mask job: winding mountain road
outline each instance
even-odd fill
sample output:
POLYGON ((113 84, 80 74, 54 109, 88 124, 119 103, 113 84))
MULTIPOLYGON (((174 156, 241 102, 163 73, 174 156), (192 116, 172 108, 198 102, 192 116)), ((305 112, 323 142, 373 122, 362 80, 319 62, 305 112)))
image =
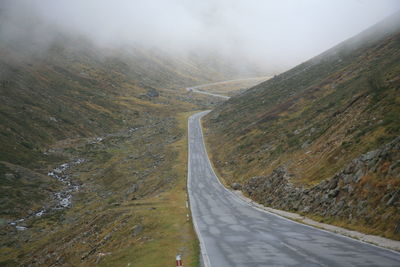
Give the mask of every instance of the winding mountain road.
POLYGON ((188 171, 188 189, 193 222, 200 241, 203 263, 206 267, 249 266, 253 267, 258 266, 400 266, 400 253, 381 248, 349 238, 321 230, 298 223, 259 209, 240 199, 220 183, 211 166, 204 144, 200 120, 209 111, 205 111, 192 115, 188 121, 189 150, 188 171))
POLYGON ((202 90, 199 89, 206 87, 224 84, 231 82, 235 82, 252 81, 252 80, 255 81, 262 82, 260 81, 266 80, 272 77, 266 76, 264 76, 266 77, 260 77, 246 78, 238 79, 228 80, 217 82, 205 84, 189 87, 186 88, 187 91, 195 92, 196 93, 208 95, 216 97, 225 99, 229 99, 230 97, 228 96, 212 93, 202 90))

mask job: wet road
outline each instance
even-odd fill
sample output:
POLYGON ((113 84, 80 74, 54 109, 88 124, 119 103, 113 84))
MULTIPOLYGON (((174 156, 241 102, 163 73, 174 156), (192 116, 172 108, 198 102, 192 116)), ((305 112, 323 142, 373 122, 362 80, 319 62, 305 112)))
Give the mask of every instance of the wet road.
POLYGON ((205 85, 199 85, 201 86, 190 87, 186 88, 187 91, 191 91, 197 93, 204 94, 212 96, 221 98, 225 99, 229 99, 230 97, 218 94, 216 94, 204 91, 197 89, 202 87, 205 85))
POLYGON ((303 225, 257 209, 240 199, 220 184, 212 169, 204 146, 203 137, 200 125, 200 118, 208 112, 198 113, 190 117, 188 122, 189 134, 188 188, 192 215, 194 224, 199 237, 203 258, 204 265, 216 267, 235 266, 364 266, 400 266, 400 254, 355 240, 303 225))

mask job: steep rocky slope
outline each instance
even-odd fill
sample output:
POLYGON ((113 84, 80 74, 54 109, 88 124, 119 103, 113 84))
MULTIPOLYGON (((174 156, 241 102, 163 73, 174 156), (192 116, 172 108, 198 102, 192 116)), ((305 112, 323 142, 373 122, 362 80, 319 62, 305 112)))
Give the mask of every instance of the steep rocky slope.
POLYGON ((243 192, 255 200, 266 205, 281 209, 287 209, 304 213, 311 213, 329 222, 333 218, 346 227, 346 220, 357 225, 367 225, 375 230, 375 233, 383 233, 389 236, 400 231, 400 216, 398 212, 398 204, 400 197, 400 182, 398 178, 400 174, 400 136, 391 142, 376 150, 371 151, 351 161, 343 170, 314 186, 310 187, 294 186, 291 182, 291 174, 282 166, 277 168, 269 175, 250 178, 243 187, 243 192))
POLYGON ((395 144, 400 132, 400 91, 400 14, 398 13, 384 21, 312 59, 286 72, 258 85, 220 105, 205 118, 207 138, 214 165, 227 183, 242 183, 245 192, 262 203, 288 210, 301 211, 310 215, 321 216, 323 220, 399 239, 400 235, 398 223, 400 204, 397 196, 399 175, 397 170, 398 154, 394 151, 390 154, 370 152, 376 150, 384 152, 388 143, 395 144), (373 154, 373 164, 368 167, 357 166, 349 172, 353 161, 362 160, 368 152, 373 154), (341 180, 338 186, 334 180, 341 180), (352 178, 343 178, 345 174, 352 178))

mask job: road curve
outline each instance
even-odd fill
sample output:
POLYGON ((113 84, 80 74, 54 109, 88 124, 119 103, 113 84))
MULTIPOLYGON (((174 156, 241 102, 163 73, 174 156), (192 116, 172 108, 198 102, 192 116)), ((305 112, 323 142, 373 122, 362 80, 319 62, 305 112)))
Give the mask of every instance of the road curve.
POLYGON ((242 200, 221 185, 212 168, 205 148, 200 120, 209 110, 192 115, 188 120, 189 155, 188 162, 188 189, 193 222, 200 241, 203 262, 206 267, 245 266, 381 266, 400 266, 400 253, 381 248, 349 238, 297 223, 281 217, 255 208, 242 200))
POLYGON ((204 94, 216 97, 227 99, 231 98, 230 97, 218 94, 211 93, 197 89, 202 87, 206 85, 200 85, 198 86, 190 87, 186 88, 187 91, 191 91, 197 93, 204 94))
POLYGON ((231 98, 228 96, 212 93, 201 90, 198 89, 208 86, 223 84, 227 83, 228 82, 236 82, 250 80, 258 80, 262 78, 264 79, 262 80, 266 80, 272 77, 268 76, 265 76, 267 77, 262 77, 244 78, 240 79, 226 80, 218 82, 211 83, 198 85, 197 86, 187 87, 186 90, 189 91, 197 93, 204 94, 216 97, 227 99, 231 98))

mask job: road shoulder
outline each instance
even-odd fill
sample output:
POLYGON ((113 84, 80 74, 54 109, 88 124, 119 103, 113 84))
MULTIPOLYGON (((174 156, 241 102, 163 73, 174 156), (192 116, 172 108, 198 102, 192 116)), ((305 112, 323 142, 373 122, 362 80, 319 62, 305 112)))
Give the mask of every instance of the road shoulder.
POLYGON ((208 147, 208 143, 204 134, 204 128, 201 119, 200 121, 200 125, 202 129, 203 136, 203 140, 205 145, 207 154, 214 172, 218 180, 225 189, 229 191, 241 200, 245 202, 249 205, 255 208, 284 218, 289 220, 336 234, 342 236, 353 239, 383 248, 395 251, 400 253, 400 241, 390 239, 375 235, 371 235, 362 233, 357 231, 347 229, 329 224, 319 222, 299 214, 282 210, 271 208, 258 203, 247 197, 239 190, 231 190, 227 185, 225 181, 221 175, 216 173, 216 169, 211 160, 208 147))

